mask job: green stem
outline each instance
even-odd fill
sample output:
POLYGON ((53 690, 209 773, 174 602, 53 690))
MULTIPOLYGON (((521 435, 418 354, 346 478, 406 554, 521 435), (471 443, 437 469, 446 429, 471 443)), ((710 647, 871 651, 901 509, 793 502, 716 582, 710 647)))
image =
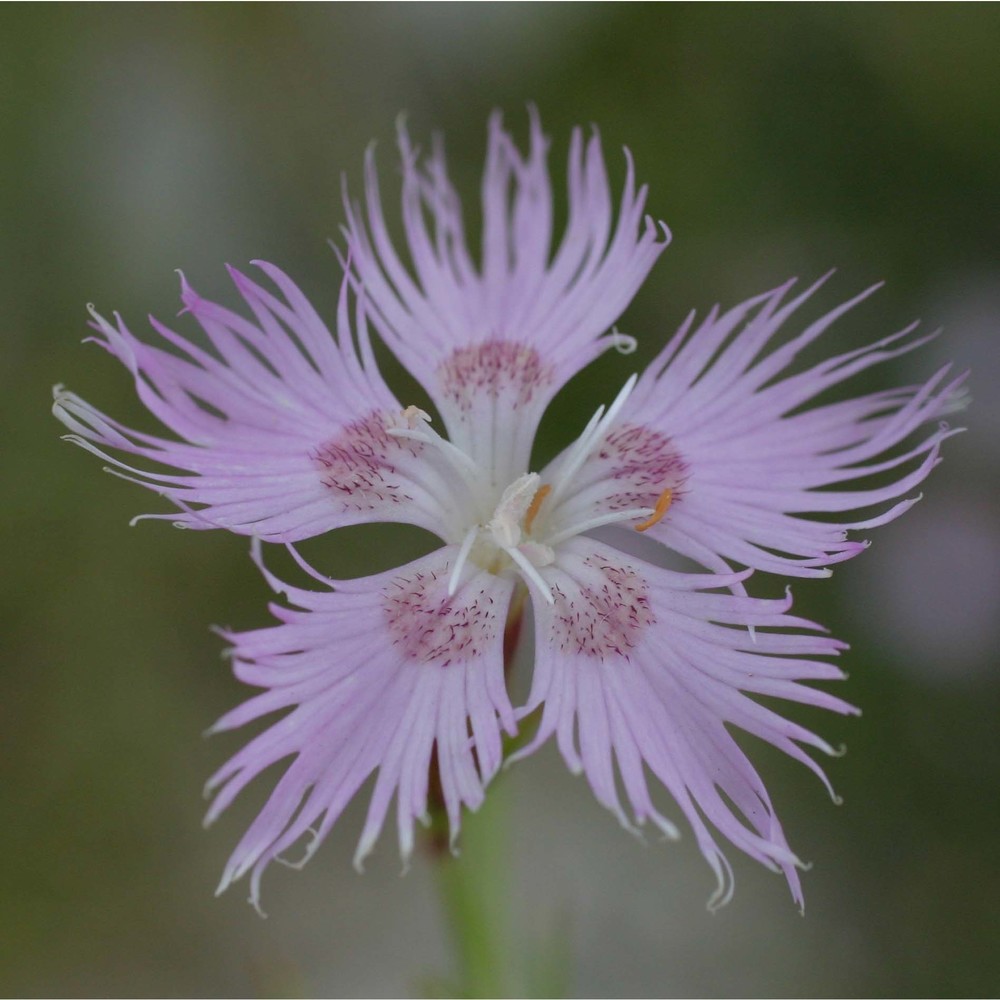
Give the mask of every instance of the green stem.
MULTIPOLYGON (((453 988, 456 996, 471 998, 515 996, 518 977, 514 972, 509 895, 511 866, 507 848, 508 830, 507 808, 509 791, 501 780, 493 783, 482 807, 475 813, 464 813, 461 835, 461 854, 455 857, 448 848, 449 832, 436 756, 431 763, 429 802, 432 821, 427 844, 435 864, 445 915, 458 957, 459 981, 453 988)), ((511 670, 521 633, 524 593, 519 588, 512 605, 505 630, 503 648, 506 675, 511 670)))
POLYGON ((513 996, 515 988, 512 959, 509 887, 510 860, 507 853, 506 801, 508 790, 502 782, 491 787, 486 803, 478 813, 466 815, 462 832, 462 852, 457 857, 446 851, 439 854, 436 867, 443 905, 458 959, 459 982, 454 986, 457 996, 473 998, 513 996))

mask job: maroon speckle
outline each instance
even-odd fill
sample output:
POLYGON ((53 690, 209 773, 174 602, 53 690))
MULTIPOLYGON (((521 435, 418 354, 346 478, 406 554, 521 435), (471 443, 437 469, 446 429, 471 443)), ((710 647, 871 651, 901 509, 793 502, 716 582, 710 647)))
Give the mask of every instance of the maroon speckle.
POLYGON ((350 424, 336 437, 318 447, 310 456, 320 473, 321 480, 345 511, 363 512, 376 510, 387 504, 398 504, 412 499, 404 490, 394 461, 404 456, 416 457, 424 446, 418 442, 394 437, 386 432, 386 414, 376 410, 367 416, 350 424))
POLYGON ((631 566, 605 557, 592 556, 584 560, 585 565, 598 572, 603 579, 600 583, 581 586, 574 594, 567 594, 557 587, 552 588, 555 599, 553 626, 553 639, 560 650, 565 653, 606 658, 611 656, 626 657, 637 644, 643 631, 657 620, 650 607, 647 584, 631 566))
POLYGON ((687 464, 666 435, 644 426, 625 424, 608 433, 596 457, 609 466, 606 475, 615 482, 615 491, 609 495, 601 506, 604 510, 614 511, 642 507, 655 507, 658 499, 665 489, 673 490, 673 503, 677 502, 683 492, 683 487, 687 479, 687 464))
POLYGON ((483 655, 497 636, 500 625, 493 599, 486 589, 463 591, 450 598, 447 593, 448 565, 437 571, 424 571, 396 577, 383 593, 383 606, 392 640, 412 659, 425 663, 433 662, 445 666, 483 655))
POLYGON ((447 398, 462 411, 469 412, 476 397, 486 394, 495 400, 502 397, 516 407, 529 404, 537 390, 550 384, 553 379, 551 368, 543 363, 537 351, 528 345, 506 340, 495 339, 457 349, 438 367, 438 376, 442 390, 447 398))

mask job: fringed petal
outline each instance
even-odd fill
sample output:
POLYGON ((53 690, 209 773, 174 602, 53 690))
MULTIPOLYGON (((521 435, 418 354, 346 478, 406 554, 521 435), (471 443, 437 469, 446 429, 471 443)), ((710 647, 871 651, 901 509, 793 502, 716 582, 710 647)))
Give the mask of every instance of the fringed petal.
POLYGON ((938 462, 942 443, 955 432, 942 419, 964 405, 963 375, 955 377, 944 367, 925 383, 807 408, 812 399, 872 366, 917 348, 929 338, 914 336, 915 325, 866 347, 847 352, 797 374, 786 374, 796 355, 827 331, 834 322, 875 290, 870 289, 825 315, 777 349, 769 349, 790 317, 818 288, 822 281, 787 301, 790 283, 721 314, 716 308, 696 327, 691 317, 644 374, 603 441, 574 481, 574 493, 563 500, 569 521, 583 508, 654 507, 669 489, 669 508, 648 530, 647 535, 717 571, 719 560, 792 576, 828 576, 829 566, 860 553, 867 544, 847 536, 850 529, 869 528, 893 519, 913 504, 912 494, 938 462))
POLYGON ((122 425, 64 388, 56 387, 54 411, 71 432, 68 438, 98 455, 116 471, 172 500, 181 512, 165 516, 188 528, 220 528, 277 541, 295 541, 347 524, 375 521, 403 521, 424 527, 445 537, 463 498, 439 452, 411 439, 393 436, 392 428, 404 420, 402 408, 381 379, 371 354, 362 302, 352 304, 345 280, 334 337, 290 279, 271 264, 258 264, 279 291, 276 295, 233 268, 229 271, 253 318, 249 319, 199 296, 182 277, 181 296, 185 311, 197 320, 209 344, 201 346, 152 319, 163 347, 137 340, 116 314, 114 324, 92 311, 95 340, 130 369, 141 401, 176 438, 153 435, 122 425), (129 453, 161 467, 153 470, 133 467, 107 450, 129 453))
POLYGON ((569 214, 563 236, 554 246, 546 138, 532 110, 528 154, 521 154, 496 114, 491 120, 482 190, 483 244, 478 264, 467 246, 459 198, 449 179, 440 142, 435 142, 425 163, 401 126, 398 138, 403 162, 402 211, 407 250, 404 260, 392 244, 381 202, 373 155, 366 162, 364 207, 346 198, 348 261, 369 299, 374 326, 410 371, 422 382, 441 411, 451 439, 477 461, 496 470, 500 480, 511 479, 527 466, 534 432, 545 406, 562 385, 596 356, 623 339, 609 330, 635 294, 670 236, 644 215, 646 187, 636 188, 633 164, 628 154, 626 180, 616 219, 599 139, 574 132, 569 154, 569 214))
POLYGON ((647 783, 647 770, 672 794, 719 882, 709 906, 723 905, 732 895, 733 874, 712 830, 767 867, 784 874, 796 903, 802 905, 798 858, 790 849, 763 781, 729 732, 730 725, 760 737, 811 769, 834 795, 822 768, 803 748, 835 753, 827 741, 754 700, 755 694, 812 705, 845 715, 856 712, 848 703, 805 682, 840 679, 841 670, 814 656, 834 656, 845 647, 810 622, 789 615, 790 598, 774 601, 714 592, 741 583, 747 574, 693 575, 664 571, 588 539, 579 538, 563 545, 554 564, 542 571, 556 599, 553 604, 535 599, 536 671, 525 713, 542 707, 539 730, 518 756, 529 754, 554 735, 570 770, 583 770, 597 798, 626 826, 651 821, 670 837, 677 828, 654 807, 647 783), (619 778, 633 816, 628 817, 618 795, 619 778))
POLYGON ((242 681, 265 690, 221 718, 212 731, 230 730, 280 711, 286 712, 233 756, 211 779, 207 788, 215 797, 205 821, 210 824, 251 781, 276 762, 289 762, 271 796, 236 848, 224 871, 219 892, 249 872, 251 902, 258 907, 260 878, 267 866, 305 838, 305 861, 311 856, 366 779, 377 774, 355 861, 359 867, 376 842, 395 797, 399 846, 404 863, 413 849, 414 822, 427 817, 428 775, 434 753, 439 771, 441 795, 454 840, 460 826, 461 808, 478 809, 485 787, 500 765, 501 730, 516 732, 514 716, 503 685, 503 631, 513 583, 481 571, 469 575, 451 598, 446 589, 455 548, 448 547, 397 570, 321 591, 298 589, 267 575, 271 584, 286 594, 292 608, 274 608, 282 624, 226 637, 233 643, 234 672, 242 681))

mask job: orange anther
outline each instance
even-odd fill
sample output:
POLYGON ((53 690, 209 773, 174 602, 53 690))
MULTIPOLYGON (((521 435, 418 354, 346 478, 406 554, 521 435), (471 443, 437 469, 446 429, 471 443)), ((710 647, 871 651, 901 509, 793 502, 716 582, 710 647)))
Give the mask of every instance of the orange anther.
POLYGON ((547 484, 543 484, 535 493, 524 516, 523 527, 526 533, 530 532, 532 523, 537 515, 542 503, 547 495, 551 492, 552 487, 547 484))
POLYGON ((660 495, 655 505, 653 513, 648 519, 635 526, 635 530, 642 532, 653 526, 663 519, 671 504, 673 493, 672 489, 667 488, 660 495))

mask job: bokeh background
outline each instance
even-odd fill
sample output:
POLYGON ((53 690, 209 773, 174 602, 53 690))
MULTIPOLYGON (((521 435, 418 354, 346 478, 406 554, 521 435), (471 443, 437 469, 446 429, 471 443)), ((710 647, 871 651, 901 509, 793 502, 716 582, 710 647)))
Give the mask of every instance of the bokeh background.
MULTIPOLYGON (((561 178, 570 127, 599 124, 614 177, 623 176, 619 148, 627 143, 675 240, 619 325, 642 340, 639 358, 605 358, 560 400, 540 450, 557 448, 694 307, 733 303, 797 273, 806 280, 838 266, 818 310, 884 277, 887 287, 843 322, 822 351, 868 342, 917 318, 946 332, 930 347, 877 372, 860 388, 916 381, 948 359, 973 370, 969 433, 951 441, 921 503, 829 582, 795 586, 798 606, 853 643, 844 695, 864 708, 861 720, 798 716, 850 751, 829 768, 845 804, 836 808, 805 770, 755 749, 794 846, 816 865, 806 876, 807 916, 800 917, 780 880, 735 855, 737 898, 714 917, 704 907, 713 882, 691 839, 643 847, 624 834, 550 749, 507 774, 497 796, 508 803, 509 854, 519 956, 554 932, 572 959, 568 990, 577 995, 984 996, 1000 991, 1000 748, 998 744, 1000 604, 1000 419, 998 325, 1000 310, 1000 9, 995 5, 412 4, 5 5, 0 16, 0 303, 2 307, 2 690, 0 709, 0 993, 32 995, 410 995, 435 991, 453 963, 428 864, 401 878, 390 834, 361 878, 349 864, 362 813, 353 807, 304 873, 273 869, 265 880, 266 922, 247 905, 242 887, 212 898, 224 860, 267 789, 256 789, 209 833, 201 831, 201 783, 243 740, 200 733, 241 696, 208 624, 264 625, 266 592, 241 539, 126 522, 158 500, 101 472, 93 457, 62 442, 47 399, 60 381, 129 423, 145 421, 123 369, 82 339, 88 300, 142 328, 145 313, 174 316, 179 267, 203 293, 236 302, 221 265, 262 257, 283 265, 331 316, 339 275, 326 239, 339 235, 341 173, 357 187, 365 145, 377 139, 387 197, 396 178, 393 127, 402 110, 418 138, 443 131, 457 184, 474 207, 488 112, 501 107, 518 136, 526 134, 525 102, 538 103, 561 178)), ((340 572, 361 573, 405 558, 419 541, 362 530, 344 532, 321 552, 340 572)))

